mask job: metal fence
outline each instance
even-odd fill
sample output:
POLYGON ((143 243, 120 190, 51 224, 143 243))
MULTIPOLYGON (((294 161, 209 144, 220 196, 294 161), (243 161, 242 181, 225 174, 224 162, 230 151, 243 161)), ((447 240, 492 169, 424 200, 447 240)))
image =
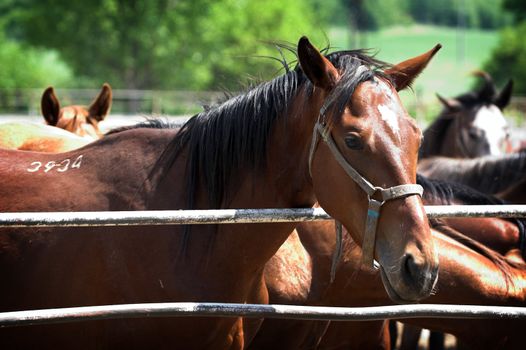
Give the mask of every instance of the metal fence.
MULTIPOLYGON (((203 105, 210 105, 223 98, 224 93, 219 91, 177 91, 112 89, 112 114, 135 115, 139 114, 156 115, 184 115, 193 114, 201 110, 203 105)), ((0 89, 0 113, 7 114, 18 114, 26 116, 40 116, 40 102, 44 89, 0 89)), ((96 89, 55 89, 57 96, 62 106, 69 105, 89 105, 100 92, 100 88, 96 89)))
MULTIPOLYGON (((202 105, 210 105, 222 99, 226 94, 221 91, 198 91, 113 89, 113 99, 112 114, 135 115, 141 114, 154 115, 191 115, 202 110, 202 105)), ((40 109, 40 102, 44 89, 0 89, 0 114, 14 114, 34 116, 41 116, 40 109)), ((417 90, 415 98, 404 99, 407 108, 418 120, 425 122, 427 116, 434 117, 439 113, 440 105, 433 97, 432 102, 422 99, 422 92, 417 90)), ((92 89, 55 89, 62 106, 71 104, 88 105, 99 94, 100 88, 92 89)), ((526 113, 526 96, 513 96, 511 103, 511 108, 521 113, 526 113)))
MULTIPOLYGON (((461 305, 438 305, 432 304, 371 307, 333 307, 281 305, 238 304, 230 303, 198 303, 178 302, 96 306, 10 312, 0 313, 0 327, 49 323, 57 323, 104 319, 151 317, 237 317, 305 319, 314 320, 377 320, 391 318, 399 319, 425 317, 456 318, 473 318, 526 319, 526 308, 518 307, 508 307, 461 305)), ((81 212, 25 213, 0 213, 0 227, 50 227, 73 226, 115 226, 148 225, 254 223, 298 222, 332 219, 322 208, 311 208, 287 209, 233 209, 211 210, 137 211, 81 212)), ((426 213, 430 218, 449 217, 526 217, 526 205, 505 205, 477 206, 425 206, 426 213)))

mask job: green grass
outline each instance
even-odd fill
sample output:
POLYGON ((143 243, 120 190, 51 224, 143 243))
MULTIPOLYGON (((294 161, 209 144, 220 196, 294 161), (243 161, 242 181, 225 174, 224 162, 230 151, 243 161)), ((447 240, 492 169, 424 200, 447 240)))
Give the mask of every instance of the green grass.
MULTIPOLYGON (((472 29, 464 30, 462 35, 458 35, 455 28, 416 25, 404 27, 395 27, 375 32, 366 33, 364 47, 378 51, 377 57, 391 63, 395 63, 420 54, 432 48, 436 44, 440 42, 443 46, 421 76, 417 80, 414 85, 414 92, 408 92, 401 94, 409 111, 419 118, 427 119, 435 115, 440 107, 433 94, 438 93, 446 97, 452 97, 469 90, 475 80, 469 73, 480 68, 490 55, 498 40, 498 33, 494 31, 485 31, 472 29)), ((331 45, 337 48, 349 48, 349 32, 344 28, 333 28, 329 33, 331 45)))

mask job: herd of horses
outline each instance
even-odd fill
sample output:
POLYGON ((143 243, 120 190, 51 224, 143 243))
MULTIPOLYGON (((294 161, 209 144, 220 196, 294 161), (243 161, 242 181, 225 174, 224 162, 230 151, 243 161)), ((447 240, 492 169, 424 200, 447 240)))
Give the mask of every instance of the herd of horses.
MULTIPOLYGON (((154 210, 240 208, 292 208, 322 206, 336 221, 325 222, 167 226, 47 228, 0 228, 0 312, 21 310, 128 303, 195 301, 343 306, 366 306, 416 302, 524 306, 526 301, 525 222, 495 218, 464 218, 427 220, 423 205, 491 204, 520 203, 525 199, 525 152, 511 149, 508 128, 502 113, 511 98, 512 82, 499 91, 486 73, 476 73, 484 80, 480 89, 455 98, 438 97, 445 109, 423 134, 403 106, 397 93, 411 85, 441 46, 392 66, 357 50, 322 54, 303 36, 297 45, 298 66, 278 77, 198 113, 179 128, 154 119, 101 134, 97 124, 110 112, 112 93, 107 83, 88 109, 78 106, 61 107, 51 87, 42 96, 42 113, 48 125, 21 123, 0 123, 0 212, 154 210), (342 244, 337 242, 336 226, 343 226, 342 244), (342 249, 338 260, 333 259, 336 249, 342 249)), ((389 321, 331 322, 267 319, 182 317, 108 320, 46 325, 0 328, 0 348, 151 349, 393 349, 394 330, 389 321)), ((480 349, 523 348, 521 331, 524 321, 428 319, 403 320, 408 324, 456 335, 459 345, 480 349)))

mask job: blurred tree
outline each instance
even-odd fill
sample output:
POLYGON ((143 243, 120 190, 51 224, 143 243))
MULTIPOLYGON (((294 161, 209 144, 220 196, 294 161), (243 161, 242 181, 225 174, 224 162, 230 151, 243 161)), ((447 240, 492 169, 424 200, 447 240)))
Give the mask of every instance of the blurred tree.
POLYGON ((70 68, 63 62, 59 58, 56 52, 26 47, 14 41, 7 40, 0 35, 0 60, 1 64, 0 73, 0 88, 4 89, 25 88, 44 88, 50 85, 57 85, 62 86, 71 84, 72 78, 72 73, 70 68))
POLYGON ((486 29, 494 29, 500 27, 508 22, 508 19, 501 9, 502 1, 509 1, 507 0, 443 0, 439 1, 433 0, 408 0, 408 6, 410 15, 418 22, 435 24, 449 26, 457 26, 459 19, 459 15, 463 16, 462 21, 464 21, 467 27, 476 27, 486 29))
POLYGON ((526 22, 523 22, 514 28, 508 28, 502 31, 500 37, 499 44, 493 52, 490 60, 486 63, 485 68, 500 85, 511 78, 514 80, 514 94, 526 94, 526 44, 524 40, 526 36, 526 22))
POLYGON ((341 0, 343 5, 347 9, 350 20, 353 23, 351 27, 360 30, 376 30, 382 27, 393 25, 402 25, 411 22, 411 18, 408 14, 408 0, 341 0))
POLYGON ((296 42, 300 35, 309 34, 319 41, 322 37, 322 29, 312 9, 312 2, 271 0, 256 2, 245 0, 89 0, 18 0, 16 10, 10 10, 8 33, 33 45, 57 49, 77 73, 92 78, 97 84, 102 80, 109 81, 114 87, 129 88, 174 88, 199 89, 236 86, 241 73, 257 72, 266 77, 280 66, 274 61, 246 57, 257 55, 278 55, 277 51, 262 47, 262 40, 280 39, 296 42))
POLYGON ((518 22, 522 21, 526 19, 526 2, 523 0, 503 0, 503 8, 513 14, 515 20, 518 22))
MULTIPOLYGON (((72 72, 69 66, 61 60, 57 52, 52 50, 37 49, 8 38, 4 33, 6 25, 10 17, 5 14, 12 14, 17 7, 17 0, 3 0, 0 4, 0 14, 4 14, 0 19, 0 89, 33 88, 44 88, 50 85, 54 85, 67 86, 72 80, 72 72)), ((2 100, 0 104, 3 107, 9 104, 6 96, 2 95, 2 100)))
POLYGON ((514 26, 505 29, 501 32, 498 45, 493 51, 491 56, 483 68, 488 71, 498 83, 503 83, 508 79, 512 78, 514 81, 514 94, 526 94, 526 43, 524 39, 526 36, 526 2, 513 0, 504 0, 503 7, 512 13, 516 23, 514 26))

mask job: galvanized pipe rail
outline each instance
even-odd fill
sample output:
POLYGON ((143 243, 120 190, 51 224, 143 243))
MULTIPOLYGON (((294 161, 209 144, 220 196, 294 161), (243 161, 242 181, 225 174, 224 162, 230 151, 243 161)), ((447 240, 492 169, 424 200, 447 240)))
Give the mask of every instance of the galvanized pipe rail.
MULTIPOLYGON (((198 317, 255 317, 321 320, 379 320, 389 318, 399 319, 425 317, 454 318, 499 318, 526 319, 526 308, 510 307, 426 304, 352 308, 277 305, 202 303, 183 303, 162 303, 115 305, 10 312, 0 313, 0 327, 35 324, 56 323, 105 319, 149 317, 198 317)), ((89 212, 46 212, 0 213, 0 227, 125 226, 150 225, 198 224, 299 222, 332 219, 322 208, 288 209, 239 209, 205 210, 135 211, 89 212)), ((429 218, 450 217, 495 217, 510 218, 517 217, 526 218, 526 205, 477 205, 473 206, 426 206, 425 210, 429 218)))
POLYGON ((487 319, 509 319, 526 320, 526 308, 516 307, 503 307, 472 305, 431 304, 418 304, 368 307, 334 307, 312 306, 247 304, 225 303, 207 303, 177 302, 175 303, 156 303, 112 305, 21 311, 0 313, 0 328, 4 327, 99 320, 165 317, 235 317, 292 319, 305 320, 329 320, 354 321, 417 318, 425 318, 429 317, 438 318, 487 319))
MULTIPOLYGON (((202 224, 262 223, 294 222, 328 220, 332 218, 321 208, 288 208, 284 209, 231 209, 209 210, 175 210, 153 211, 117 211, 95 212, 34 212, 0 213, 0 227, 54 227, 77 226, 85 227, 90 226, 124 226, 157 225, 202 224)), ((445 205, 441 206, 424 206, 429 218, 452 217, 490 217, 513 218, 526 218, 526 205, 467 205, 458 206, 445 205)))

